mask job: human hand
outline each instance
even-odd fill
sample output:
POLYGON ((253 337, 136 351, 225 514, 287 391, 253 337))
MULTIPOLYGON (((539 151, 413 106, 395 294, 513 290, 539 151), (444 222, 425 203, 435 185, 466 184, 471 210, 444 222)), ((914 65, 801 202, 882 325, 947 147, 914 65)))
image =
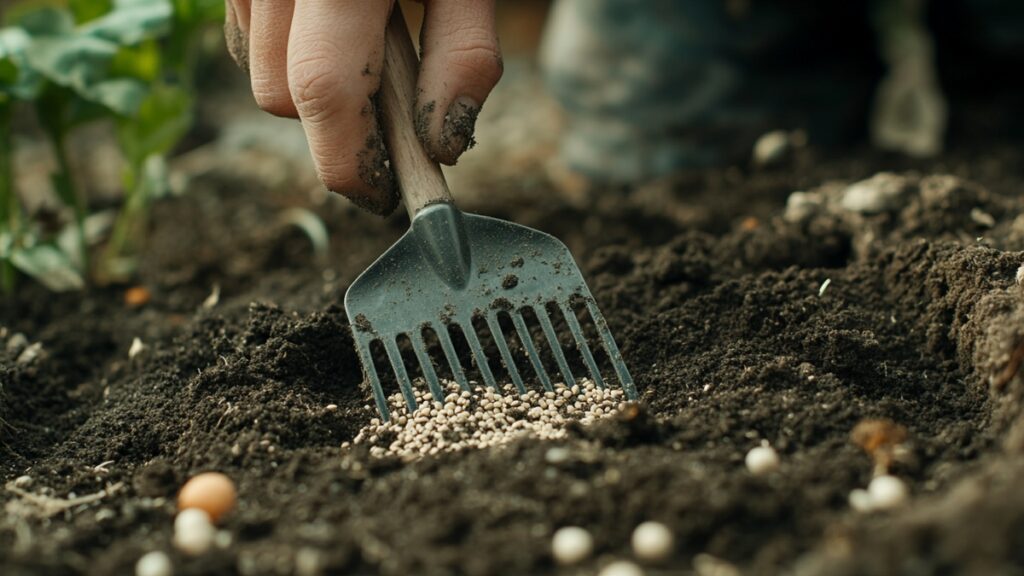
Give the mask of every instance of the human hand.
MULTIPOLYGON (((398 197, 376 106, 384 56, 385 30, 394 0, 226 0, 225 32, 230 53, 250 75, 253 94, 260 108, 277 116, 299 118, 302 122, 319 176, 328 189, 343 194, 359 206, 385 216, 397 207, 398 197)), ((452 166, 464 151, 473 145, 474 123, 481 106, 503 72, 494 19, 495 0, 427 0, 421 38, 421 60, 414 115, 418 135, 429 155, 437 161, 452 166)))

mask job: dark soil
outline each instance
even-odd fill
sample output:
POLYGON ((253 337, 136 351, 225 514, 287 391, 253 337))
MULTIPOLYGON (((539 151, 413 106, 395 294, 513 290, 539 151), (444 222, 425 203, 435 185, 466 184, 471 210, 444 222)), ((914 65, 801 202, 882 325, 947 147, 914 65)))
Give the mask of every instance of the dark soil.
POLYGON ((313 559, 327 573, 438 574, 556 574, 548 547, 553 529, 569 524, 587 527, 596 537, 597 557, 579 570, 591 574, 611 557, 629 557, 629 533, 642 520, 660 520, 672 528, 680 545, 660 574, 690 574, 698 554, 712 555, 751 573, 846 574, 1019 574, 1024 563, 1024 418, 1020 413, 1024 383, 1010 362, 1024 339, 1024 294, 1013 278, 1024 257, 1021 154, 988 147, 982 157, 965 150, 917 167, 862 152, 835 161, 805 152, 792 163, 770 171, 722 170, 694 172, 625 196, 605 192, 585 207, 558 200, 546 189, 505 184, 520 203, 469 202, 472 210, 514 219, 559 235, 574 249, 637 381, 643 407, 569 434, 570 460, 553 466, 544 460, 551 443, 527 439, 505 448, 429 458, 411 464, 370 458, 364 448, 341 449, 373 415, 341 303, 345 288, 406 227, 401 215, 383 222, 338 201, 315 208, 332 229, 331 260, 320 263, 298 229, 277 224, 280 210, 299 201, 293 195, 211 175, 195 183, 189 196, 160 203, 141 281, 153 298, 140 308, 126 306, 123 287, 96 288, 84 294, 55 295, 27 286, 0 311, 2 326, 44 346, 33 362, 17 363, 14 349, 2 352, 0 480, 31 476, 29 491, 61 497, 90 494, 120 484, 104 499, 44 518, 15 512, 21 498, 8 489, 0 494, 9 511, 0 522, 0 571, 4 574, 130 574, 137 557, 152 549, 168 550, 179 574, 290 574, 313 559), (225 520, 234 542, 197 560, 183 557, 170 547, 175 491, 189 475, 205 470, 222 470, 239 484, 239 508, 225 520), (847 495, 870 480, 874 464, 849 436, 861 419, 890 418, 910 431, 909 454, 891 470, 911 485, 912 502, 893 513, 860 514, 849 509, 847 495), (870 176, 882 168, 913 169, 906 194, 886 212, 864 217, 840 208, 841 184, 870 176), (743 456, 765 438, 782 453, 779 472, 755 478, 743 466, 743 456), (815 190, 804 214, 782 213, 793 190, 815 190), (135 336, 148 348, 131 360, 127 352, 135 336), (222 296, 212 308, 201 305, 216 284, 222 296))

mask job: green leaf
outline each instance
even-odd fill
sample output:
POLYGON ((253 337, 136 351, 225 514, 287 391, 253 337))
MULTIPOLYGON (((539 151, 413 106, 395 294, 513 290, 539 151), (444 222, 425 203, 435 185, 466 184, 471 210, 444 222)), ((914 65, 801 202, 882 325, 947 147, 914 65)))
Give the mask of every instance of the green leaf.
POLYGON ((174 5, 175 19, 180 23, 190 26, 198 25, 208 23, 218 23, 223 22, 225 11, 225 5, 223 1, 219 0, 174 0, 174 5))
POLYGON ((14 21, 16 25, 32 36, 47 35, 65 35, 73 33, 75 26, 75 21, 73 15, 65 9, 52 6, 41 6, 20 14, 14 21))
POLYGON ((111 10, 113 5, 111 0, 69 0, 68 5, 74 16, 75 21, 79 23, 84 23, 93 20, 102 16, 111 10))
POLYGON ((17 247, 12 250, 9 256, 10 262, 20 271, 38 281, 52 291, 60 291, 77 290, 84 287, 84 280, 67 255, 52 245, 41 244, 25 248, 17 247))
POLYGON ((142 102, 133 118, 121 119, 118 125, 118 138, 129 160, 134 166, 141 167, 147 157, 154 154, 167 154, 184 137, 192 123, 192 114, 193 102, 189 93, 182 88, 163 85, 153 88, 142 102))
POLYGON ((115 0, 114 9, 102 17, 90 22, 79 29, 80 33, 114 42, 123 45, 134 45, 146 40, 162 36, 170 30, 172 15, 172 8, 169 0, 115 0))
POLYGON ((39 94, 44 80, 29 64, 26 52, 31 44, 31 38, 24 30, 14 27, 0 29, 0 93, 14 98, 29 100, 33 99, 39 94))
POLYGON ((146 84, 134 79, 120 78, 95 83, 80 93, 85 98, 103 105, 118 114, 125 116, 130 116, 136 113, 146 96, 146 84))

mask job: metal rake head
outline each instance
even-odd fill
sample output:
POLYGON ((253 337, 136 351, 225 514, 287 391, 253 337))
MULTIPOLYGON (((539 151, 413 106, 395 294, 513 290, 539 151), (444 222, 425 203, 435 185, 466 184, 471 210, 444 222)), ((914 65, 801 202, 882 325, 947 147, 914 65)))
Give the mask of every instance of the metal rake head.
POLYGON ((435 333, 453 377, 464 390, 471 389, 448 330, 453 324, 461 330, 484 383, 497 390, 499 386, 472 321, 477 317, 486 323, 501 361, 520 394, 526 394, 526 387, 499 321, 499 314, 508 314, 522 348, 544 389, 553 390, 552 379, 547 373, 530 332, 525 314, 532 309, 564 382, 570 386, 577 381, 557 337, 549 308, 559 311, 572 334, 576 348, 596 386, 605 387, 604 380, 573 306, 573 301, 583 301, 627 399, 637 399, 636 388, 611 333, 567 247, 552 236, 511 222, 461 212, 450 204, 435 204, 418 212, 409 231, 354 282, 346 293, 345 305, 364 372, 372 388, 377 408, 385 421, 390 417, 380 377, 375 366, 371 345, 378 341, 383 347, 409 410, 417 409, 413 384, 404 362, 398 341, 407 338, 434 399, 443 403, 445 396, 423 336, 426 330, 435 333))

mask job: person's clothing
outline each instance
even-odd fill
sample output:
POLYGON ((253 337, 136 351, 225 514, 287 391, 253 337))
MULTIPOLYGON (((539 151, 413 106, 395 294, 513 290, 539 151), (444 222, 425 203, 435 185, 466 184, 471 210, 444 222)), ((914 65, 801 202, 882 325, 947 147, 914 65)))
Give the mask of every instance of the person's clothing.
MULTIPOLYGON (((569 121, 561 152, 568 165, 599 181, 630 184, 687 166, 702 165, 747 154, 756 136, 776 128, 805 128, 817 144, 831 144, 865 133, 872 92, 885 67, 877 50, 879 2, 924 2, 920 0, 854 0, 835 2, 800 0, 557 0, 552 10, 541 55, 547 86, 565 108, 569 121)), ((961 0, 978 35, 1000 49, 1019 49, 1024 31, 1024 3, 1005 0, 961 0)))

